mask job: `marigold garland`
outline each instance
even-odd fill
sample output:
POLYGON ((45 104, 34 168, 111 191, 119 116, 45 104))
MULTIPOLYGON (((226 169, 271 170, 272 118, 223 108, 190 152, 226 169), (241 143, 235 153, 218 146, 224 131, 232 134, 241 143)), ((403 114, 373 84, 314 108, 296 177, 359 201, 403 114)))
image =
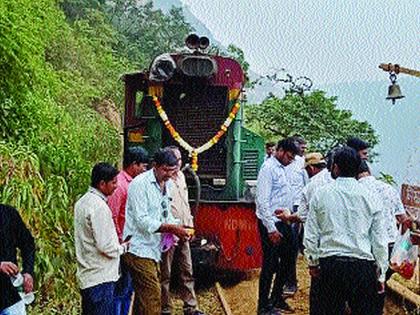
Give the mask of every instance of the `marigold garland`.
POLYGON ((194 148, 183 139, 170 122, 168 117, 162 106, 158 97, 154 96, 152 98, 155 106, 165 126, 168 130, 174 140, 178 142, 181 147, 188 151, 191 157, 191 166, 194 171, 198 171, 198 154, 206 151, 216 144, 220 139, 227 131, 229 127, 235 118, 240 108, 240 103, 236 101, 231 110, 228 116, 224 122, 221 126, 219 130, 209 141, 197 148, 194 148))

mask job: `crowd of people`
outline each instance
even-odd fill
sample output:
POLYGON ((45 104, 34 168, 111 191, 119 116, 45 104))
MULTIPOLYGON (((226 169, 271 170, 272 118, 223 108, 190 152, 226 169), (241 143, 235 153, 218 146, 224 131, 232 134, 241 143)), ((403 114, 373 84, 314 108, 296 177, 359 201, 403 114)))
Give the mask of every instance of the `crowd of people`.
POLYGON ((123 161, 123 170, 119 171, 109 164, 101 162, 93 167, 91 185, 85 195, 78 200, 75 206, 75 241, 78 271, 77 275, 80 285, 82 301, 82 313, 88 315, 125 315, 129 313, 136 315, 169 315, 172 311, 170 285, 174 260, 179 268, 179 292, 184 304, 183 309, 184 315, 205 315, 198 308, 194 285, 190 247, 189 242, 193 233, 193 222, 188 200, 188 192, 185 178, 181 170, 182 163, 181 154, 177 147, 168 147, 157 151, 153 157, 153 165, 148 169, 149 158, 145 149, 132 147, 126 151, 123 161))
POLYGON ((258 176, 256 197, 258 224, 263 249, 263 262, 259 282, 258 315, 292 314, 294 310, 287 302, 287 298, 293 296, 297 289, 296 272, 296 259, 299 249, 303 249, 308 264, 311 283, 309 302, 311 315, 333 315, 349 313, 359 315, 376 315, 383 314, 385 295, 385 283, 393 272, 388 268, 390 255, 398 233, 411 225, 410 218, 406 214, 398 192, 394 187, 373 177, 368 164, 368 143, 358 138, 352 138, 344 145, 332 149, 325 158, 316 151, 305 155, 306 143, 302 137, 291 137, 278 142, 275 148, 273 142, 266 145, 267 156, 258 176))
MULTIPOLYGON (((303 252, 307 259, 311 285, 309 301, 311 315, 335 315, 347 312, 357 315, 379 315, 383 313, 386 280, 392 275, 388 261, 397 235, 411 224, 395 188, 373 177, 368 162, 368 143, 353 137, 344 145, 332 149, 325 157, 319 152, 306 153, 307 145, 303 137, 295 136, 265 145, 267 154, 258 175, 256 194, 256 212, 263 254, 258 293, 258 315, 271 315, 295 313, 286 300, 297 292, 296 264, 299 252, 303 252)), ((92 168, 90 188, 75 204, 74 221, 74 234, 77 263, 77 277, 80 287, 83 315, 170 315, 173 311, 170 287, 174 264, 179 268, 179 297, 183 300, 183 315, 204 315, 199 309, 195 292, 190 245, 190 241, 194 233, 194 224, 190 209, 186 181, 182 171, 181 153, 177 147, 168 147, 158 150, 151 160, 144 148, 132 147, 124 152, 123 167, 120 171, 108 163, 98 163, 92 168)), ((0 204, 0 315, 26 315, 22 298, 33 290, 34 240, 16 209, 0 204), (17 249, 21 252, 22 268, 18 268, 17 249), (22 278, 19 292, 15 279, 22 278)))

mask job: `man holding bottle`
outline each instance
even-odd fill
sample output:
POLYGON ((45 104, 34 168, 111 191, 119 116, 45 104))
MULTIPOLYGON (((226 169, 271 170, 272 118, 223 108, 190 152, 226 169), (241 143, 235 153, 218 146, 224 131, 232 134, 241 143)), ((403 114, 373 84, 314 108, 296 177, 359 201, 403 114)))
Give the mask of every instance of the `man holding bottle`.
POLYGON ((22 299, 29 295, 33 290, 33 277, 35 248, 34 240, 31 234, 23 222, 20 215, 16 209, 10 206, 0 204, 0 293, 0 315, 26 315, 25 304, 22 299), (22 269, 21 272, 17 264, 17 249, 20 249, 22 260, 22 269), (19 287, 23 288, 23 292, 19 292, 19 287))

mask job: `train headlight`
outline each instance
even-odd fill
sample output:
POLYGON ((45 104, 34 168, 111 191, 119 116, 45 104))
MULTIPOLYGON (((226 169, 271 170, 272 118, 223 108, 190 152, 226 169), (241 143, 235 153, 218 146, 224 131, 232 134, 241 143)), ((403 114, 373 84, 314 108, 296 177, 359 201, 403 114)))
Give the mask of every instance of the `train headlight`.
POLYGON ((150 80, 157 81, 166 81, 172 78, 176 68, 176 63, 168 53, 167 53, 160 55, 154 59, 150 69, 150 80))
POLYGON ((180 69, 185 75, 193 77, 208 77, 212 75, 217 72, 217 67, 216 63, 212 58, 205 56, 186 56, 180 60, 179 65, 180 69))

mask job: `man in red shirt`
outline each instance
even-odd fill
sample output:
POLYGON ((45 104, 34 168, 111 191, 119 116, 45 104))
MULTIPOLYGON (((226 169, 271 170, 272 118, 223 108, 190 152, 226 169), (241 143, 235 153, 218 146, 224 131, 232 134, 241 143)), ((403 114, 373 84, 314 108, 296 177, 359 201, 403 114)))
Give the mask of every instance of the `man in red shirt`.
MULTIPOLYGON (((117 176, 117 187, 113 194, 108 199, 108 204, 112 211, 112 215, 120 243, 123 241, 122 238, 125 221, 125 215, 128 187, 131 181, 138 175, 146 171, 149 160, 148 154, 146 150, 140 147, 130 147, 125 152, 123 160, 123 168, 117 176)), ((115 291, 115 315, 127 315, 129 310, 133 289, 130 277, 127 269, 121 260, 121 276, 117 284, 115 291)))

